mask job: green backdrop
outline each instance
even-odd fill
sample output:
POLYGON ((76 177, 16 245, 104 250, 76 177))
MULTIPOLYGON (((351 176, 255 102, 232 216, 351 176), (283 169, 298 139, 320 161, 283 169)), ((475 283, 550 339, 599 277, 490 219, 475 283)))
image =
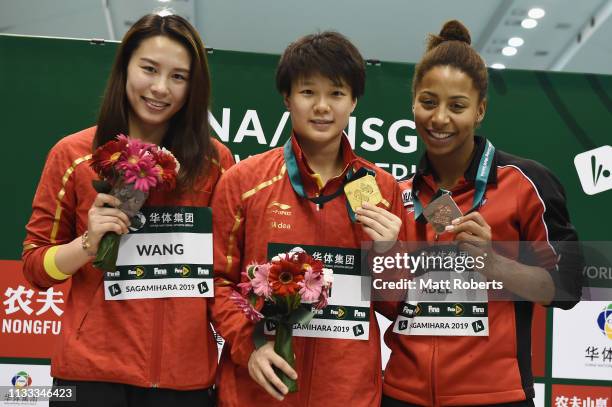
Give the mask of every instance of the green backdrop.
MULTIPOLYGON (((61 137, 92 125, 95 121, 98 106, 117 43, 93 44, 88 41, 0 36, 0 88, 3 92, 0 127, 4 146, 0 187, 7 198, 2 201, 3 223, 3 243, 0 247, 0 259, 19 259, 26 220, 30 213, 32 197, 48 150, 61 137)), ((612 190, 588 197, 582 190, 573 163, 574 155, 612 142, 612 76, 504 70, 492 70, 488 112, 479 133, 488 136, 498 148, 540 161, 558 176, 566 189, 572 219, 584 240, 606 240, 610 233, 592 214, 608 212, 612 202, 612 190)), ((213 117, 223 128, 222 137, 229 136, 228 146, 241 157, 264 151, 269 148, 285 109, 274 87, 274 70, 279 56, 213 50, 208 54, 213 83, 213 117), (242 124, 247 128, 241 143, 234 143, 242 124), (259 120, 266 142, 254 136, 259 120)), ((396 175, 418 162, 422 149, 419 141, 417 152, 397 153, 389 141, 389 130, 396 121, 412 120, 410 82, 413 65, 386 62, 368 66, 366 94, 359 102, 351 123, 355 132, 356 152, 373 162, 396 163, 396 175), (384 143, 376 152, 376 141, 384 143), (371 130, 363 131, 364 121, 371 130), (376 131, 380 136, 369 136, 376 131)), ((417 134, 409 127, 400 127, 396 134, 400 146, 409 146, 403 136, 417 134)), ((290 124, 286 123, 280 139, 275 145, 282 145, 288 134, 290 124)))
MULTIPOLYGON (((25 224, 30 214, 32 199, 48 149, 61 137, 92 125, 116 48, 116 43, 93 44, 85 40, 31 38, 0 35, 0 79, 2 119, 0 125, 3 147, 0 187, 4 197, 0 204, 3 215, 0 259, 20 259, 25 224)), ((488 111, 480 133, 490 138, 497 148, 540 161, 557 175, 565 187, 572 219, 583 240, 609 240, 609 212, 612 207, 612 189, 590 197, 582 191, 573 161, 576 154, 611 143, 612 105, 612 76, 504 70, 491 72, 488 111)), ((289 127, 286 122, 281 138, 271 143, 286 109, 274 86, 274 71, 279 56, 213 50, 208 55, 213 82, 213 100, 212 113, 219 126, 218 133, 235 154, 242 158, 282 144, 288 136, 289 127)), ((410 82, 413 65, 384 62, 368 65, 366 95, 360 100, 351 120, 350 133, 354 135, 357 153, 374 162, 394 164, 396 172, 403 173, 403 168, 417 163, 422 151, 420 142, 415 143, 415 131, 405 125, 412 119, 410 82), (397 152, 411 145, 417 147, 416 151, 405 153, 397 152)), ((550 372, 550 338, 548 339, 547 376, 550 372)), ((537 380, 550 384, 549 376, 537 380)), ((547 399, 551 389, 547 385, 547 399)))

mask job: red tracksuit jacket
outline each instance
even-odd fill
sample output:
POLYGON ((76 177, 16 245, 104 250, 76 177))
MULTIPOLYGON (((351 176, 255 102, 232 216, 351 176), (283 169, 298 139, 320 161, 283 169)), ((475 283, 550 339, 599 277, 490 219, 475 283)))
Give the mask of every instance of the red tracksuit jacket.
MULTIPOLYGON (((185 390, 208 388, 213 385, 217 366, 217 346, 209 325, 207 300, 202 298, 177 298, 104 301, 103 273, 88 263, 74 274, 62 321, 62 331, 52 358, 51 376, 69 380, 100 381, 122 383, 143 387, 158 387, 185 390)), ((63 138, 50 151, 34 198, 32 215, 28 224, 23 255, 25 277, 33 284, 40 287, 48 287, 59 282, 48 274, 44 266, 44 255, 49 248, 69 242, 84 233, 87 227, 88 211, 97 195, 91 183, 97 176, 89 166, 93 137, 97 128, 93 127, 63 138)), ((194 190, 179 196, 157 192, 152 193, 145 205, 156 206, 208 206, 222 171, 234 163, 229 150, 215 139, 214 145, 218 152, 219 162, 211 166, 209 176, 198 184, 194 190)))
MULTIPOLYGON (((394 334, 392 325, 385 334, 385 341, 393 351, 385 371, 383 392, 387 396, 413 404, 425 406, 453 406, 488 405, 519 401, 534 397, 531 358, 531 329, 533 304, 528 302, 489 301, 489 337, 409 336, 394 334)), ((496 150, 487 184, 484 203, 478 211, 492 228, 492 241, 577 241, 577 235, 569 220, 563 188, 556 178, 540 164, 496 150)), ((464 177, 451 192, 453 199, 464 214, 471 208, 474 192, 474 182, 480 158, 485 147, 485 139, 476 136, 476 153, 464 177)), ((425 207, 438 189, 428 159, 424 156, 415 175, 408 181, 399 183, 406 196, 417 191, 425 207)), ((414 221, 414 212, 409 212, 409 221, 405 224, 408 241, 443 241, 452 239, 452 233, 436 235, 431 225, 414 221)), ((571 289, 575 298, 580 296, 580 273, 582 268, 575 264, 565 264, 563 257, 559 265, 560 275, 552 276, 555 283, 561 281, 564 289, 571 289)), ((576 302, 560 301, 550 305, 571 308, 576 302)), ((548 259, 551 253, 542 252, 541 257, 548 259)))
MULTIPOLYGON (((358 223, 352 223, 347 212, 346 199, 343 194, 326 203, 319 208, 314 203, 297 195, 290 182, 282 147, 243 160, 226 172, 220 182, 212 205, 214 217, 215 274, 217 283, 213 318, 220 333, 228 342, 221 359, 217 384, 219 406, 331 406, 344 405, 370 407, 379 405, 381 396, 381 375, 380 334, 372 305, 370 309, 370 331, 368 340, 359 340, 293 337, 299 391, 286 396, 282 404, 269 396, 264 389, 251 379, 246 366, 254 348, 252 338, 253 325, 228 297, 240 280, 240 274, 250 262, 266 262, 268 242, 355 248, 361 247, 361 242, 369 239, 358 223)), ((384 201, 380 204, 399 217, 405 217, 398 185, 392 176, 363 159, 354 155, 347 139, 343 135, 342 150, 345 168, 342 175, 332 179, 322 188, 307 165, 296 139, 292 136, 292 149, 296 157, 300 176, 308 196, 331 194, 338 189, 347 170, 352 167, 356 170, 364 166, 376 170, 376 180, 384 201)))

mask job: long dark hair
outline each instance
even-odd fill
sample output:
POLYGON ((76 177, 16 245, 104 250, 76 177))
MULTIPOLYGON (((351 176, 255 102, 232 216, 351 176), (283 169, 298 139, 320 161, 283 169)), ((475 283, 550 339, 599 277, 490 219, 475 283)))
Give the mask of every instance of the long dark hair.
POLYGON ((126 93, 127 66, 133 53, 145 39, 156 36, 165 36, 180 43, 189 51, 191 58, 188 95, 185 104, 171 119, 167 132, 160 144, 172 151, 181 165, 177 184, 180 189, 193 187, 198 177, 207 175, 212 159, 217 159, 217 152, 211 141, 208 114, 211 84, 204 46, 195 28, 183 18, 176 15, 162 16, 155 14, 149 14, 138 20, 126 33, 118 50, 106 88, 98 117, 97 128, 93 144, 94 149, 112 139, 119 133, 128 134, 129 128, 128 120, 130 107, 126 93))

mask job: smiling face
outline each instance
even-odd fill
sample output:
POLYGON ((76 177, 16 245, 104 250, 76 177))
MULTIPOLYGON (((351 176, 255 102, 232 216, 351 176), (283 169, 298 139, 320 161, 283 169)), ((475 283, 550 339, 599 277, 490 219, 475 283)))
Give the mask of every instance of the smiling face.
POLYGON ((129 61, 127 69, 126 92, 130 107, 129 124, 131 136, 146 139, 163 137, 170 120, 184 105, 188 95, 189 75, 191 57, 188 50, 180 43, 164 36, 156 36, 145 39, 134 52, 129 61))
POLYGON ((293 128, 301 143, 307 143, 314 146, 325 146, 332 142, 339 141, 343 130, 347 126, 350 115, 356 106, 357 100, 352 97, 351 89, 344 81, 340 84, 336 84, 330 79, 319 74, 315 74, 295 81, 291 86, 290 94, 286 95, 284 99, 286 107, 290 111, 293 128))
POLYGON ((469 159, 473 149, 474 143, 473 138, 476 125, 483 120, 486 109, 486 99, 480 101, 478 91, 473 85, 472 79, 460 70, 449 66, 436 66, 428 71, 417 86, 413 106, 416 129, 426 146, 428 156, 444 156, 453 159, 469 159))

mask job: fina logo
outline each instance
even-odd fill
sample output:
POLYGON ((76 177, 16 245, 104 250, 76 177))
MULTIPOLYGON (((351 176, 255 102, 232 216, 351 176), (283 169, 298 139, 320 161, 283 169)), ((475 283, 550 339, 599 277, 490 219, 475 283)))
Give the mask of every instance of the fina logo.
POLYGON ((11 381, 12 385, 17 388, 22 388, 30 386, 32 383, 32 379, 28 374, 28 373, 24 371, 20 371, 14 376, 13 377, 11 381))
POLYGON ((610 339, 612 339, 612 303, 606 307, 602 310, 597 319, 598 326, 603 334, 610 339))
POLYGON ((145 268, 141 266, 136 266, 135 269, 135 274, 137 278, 141 278, 145 276, 146 272, 145 268))

